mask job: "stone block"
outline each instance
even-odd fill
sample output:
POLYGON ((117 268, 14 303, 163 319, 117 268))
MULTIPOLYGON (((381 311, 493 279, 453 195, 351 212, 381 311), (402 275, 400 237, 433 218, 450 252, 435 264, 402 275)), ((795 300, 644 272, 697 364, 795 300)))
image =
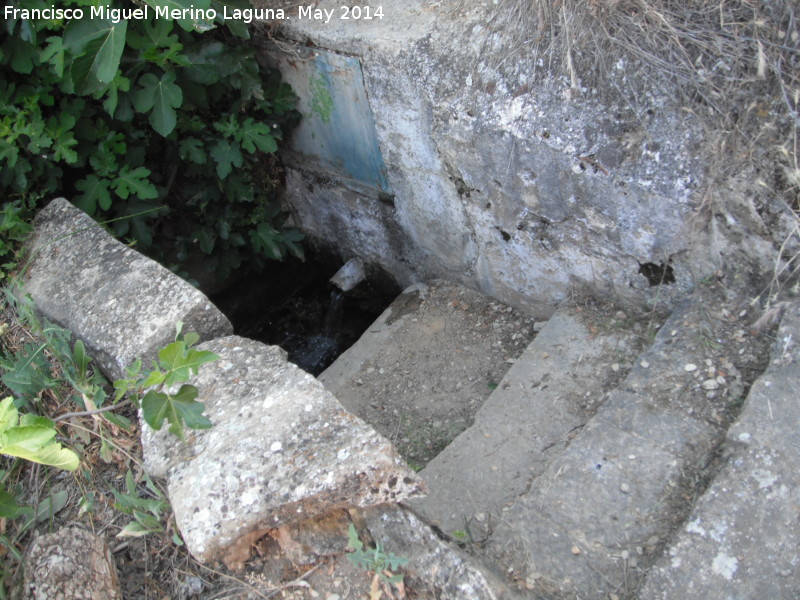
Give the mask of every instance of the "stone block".
POLYGON ((62 198, 53 201, 37 215, 34 234, 27 245, 29 259, 23 288, 33 299, 39 311, 48 319, 70 330, 85 343, 88 352, 111 379, 124 376, 126 367, 140 357, 147 366, 157 355, 157 350, 174 340, 176 322, 184 322, 184 331, 195 331, 204 340, 231 334, 232 327, 228 320, 200 291, 165 268, 115 239, 87 215, 62 198))
POLYGON ((65 527, 56 532, 43 535, 34 539, 25 555, 25 585, 23 595, 24 600, 118 600, 122 597, 114 560, 103 538, 78 527, 65 527))
POLYGON ((192 431, 185 445, 164 429, 157 433, 144 426, 143 440, 146 469, 152 476, 166 478, 168 492, 181 533, 191 553, 202 562, 220 558, 235 566, 247 558, 250 544, 267 531, 327 514, 338 508, 363 507, 402 501, 420 494, 424 487, 418 476, 403 463, 390 443, 360 419, 345 411, 333 395, 311 376, 286 361, 283 350, 240 337, 232 336, 201 344, 198 348, 219 354, 220 360, 203 366, 192 382, 199 388, 198 400, 206 404, 205 415, 214 423, 210 430, 192 431))

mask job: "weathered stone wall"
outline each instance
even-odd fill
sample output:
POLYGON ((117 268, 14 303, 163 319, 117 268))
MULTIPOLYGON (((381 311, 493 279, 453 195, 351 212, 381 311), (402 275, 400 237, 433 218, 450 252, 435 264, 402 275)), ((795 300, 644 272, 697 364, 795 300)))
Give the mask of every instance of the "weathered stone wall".
MULTIPOLYGON (((345 179, 293 154, 289 160, 287 201, 299 223, 313 241, 332 248, 346 258, 355 254, 391 273, 402 284, 437 276, 459 281, 509 303, 546 316, 573 288, 636 303, 671 300, 692 288, 696 281, 735 261, 746 278, 763 271, 774 259, 770 232, 747 198, 750 190, 716 190, 722 201, 711 207, 702 193, 705 173, 700 151, 705 137, 699 122, 661 90, 613 102, 608 96, 565 80, 533 80, 531 70, 502 64, 516 59, 502 30, 488 25, 499 8, 492 2, 382 3, 383 19, 341 20, 337 2, 322 0, 319 9, 335 9, 330 22, 292 19, 282 23, 282 32, 298 45, 360 57, 367 95, 393 200, 387 204, 385 194, 354 187, 345 179), (671 265, 675 283, 652 287, 640 270, 641 264, 671 265)), ((283 43, 266 52, 294 84, 296 58, 283 43)), ((620 62, 609 76, 621 80, 637 76, 620 62)), ((301 90, 301 107, 307 120, 316 118, 301 90)), ((294 149, 313 156, 313 146, 294 149)))

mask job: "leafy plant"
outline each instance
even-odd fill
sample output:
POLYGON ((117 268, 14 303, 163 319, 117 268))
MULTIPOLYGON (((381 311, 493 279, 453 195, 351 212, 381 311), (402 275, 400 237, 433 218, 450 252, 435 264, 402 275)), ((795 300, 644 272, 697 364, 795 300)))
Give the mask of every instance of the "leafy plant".
MULTIPOLYGON (((394 573, 408 562, 408 558, 396 556, 392 553, 386 553, 379 542, 375 548, 365 549, 352 523, 350 523, 348 535, 349 539, 347 548, 353 551, 347 554, 347 558, 354 566, 374 573, 372 592, 372 598, 376 597, 377 583, 381 581, 386 584, 400 588, 403 582, 403 575, 394 573)), ((378 591, 377 598, 380 598, 380 592, 378 591)))
MULTIPOLYGON (((193 429, 206 429, 211 427, 211 422, 203 415, 204 405, 195 400, 199 392, 195 386, 183 383, 197 372, 200 365, 217 360, 219 356, 209 351, 200 351, 191 347, 200 340, 196 333, 181 335, 182 323, 178 323, 176 340, 158 352, 158 363, 153 363, 153 368, 143 379, 139 379, 133 387, 137 390, 138 400, 145 420, 154 430, 159 430, 166 419, 170 424, 169 431, 184 441, 183 425, 193 429), (184 384, 175 392, 169 391, 180 383, 184 384), (148 390, 142 394, 141 390, 148 390)), ((135 379, 141 367, 141 361, 137 362, 128 372, 129 379, 115 381, 118 396, 131 388, 131 381, 135 379)))
POLYGON ((29 413, 20 415, 11 397, 7 397, 0 402, 0 454, 24 459, 30 461, 71 471, 76 470, 79 464, 79 458, 75 452, 62 446, 55 440, 56 432, 53 422, 46 418, 34 415, 29 413))
MULTIPOLYGON (((143 479, 147 490, 152 497, 145 497, 138 492, 137 485, 132 473, 128 470, 125 480, 126 492, 124 493, 112 490, 116 500, 114 506, 116 510, 132 516, 133 520, 121 530, 117 537, 140 537, 154 533, 164 533, 165 529, 162 524, 164 514, 170 512, 170 505, 165 495, 152 481, 147 475, 143 473, 143 479)), ((172 538, 175 545, 182 545, 183 542, 176 532, 172 538)))
MULTIPOLYGON (((222 20, 223 4, 240 7, 244 0, 192 0, 195 10, 216 9, 217 23, 182 21, 153 16, 161 0, 146 0, 150 18, 117 20, 91 16, 84 0, 64 0, 58 8, 84 8, 82 19, 23 19, 16 12, 0 26, 0 191, 11 200, 0 215, 0 262, 12 244, 25 234, 30 210, 41 199, 64 193, 91 216, 113 221, 114 234, 136 242, 139 248, 165 261, 185 261, 193 254, 206 255, 205 264, 222 278, 248 258, 248 265, 261 265, 265 259, 281 259, 289 252, 302 257, 301 233, 286 227, 275 195, 280 174, 274 155, 285 129, 295 118, 293 93, 276 73, 260 68, 253 48, 245 43, 249 32, 240 22, 222 20)), ((14 9, 40 8, 38 0, 20 0, 14 9)), ((127 0, 114 0, 109 8, 131 8, 127 0)), ((174 6, 190 8, 189 1, 179 0, 174 6)))

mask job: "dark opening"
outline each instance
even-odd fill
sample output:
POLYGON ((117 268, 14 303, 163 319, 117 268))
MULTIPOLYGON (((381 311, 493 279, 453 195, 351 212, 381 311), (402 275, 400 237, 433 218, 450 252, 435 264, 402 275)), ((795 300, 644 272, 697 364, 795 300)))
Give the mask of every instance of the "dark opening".
POLYGON ((294 258, 270 264, 262 273, 242 276, 239 281, 224 291, 214 296, 212 300, 231 321, 236 334, 280 347, 287 351, 289 360, 311 374, 318 375, 357 340, 400 292, 390 284, 364 281, 346 294, 328 282, 342 265, 320 256, 311 254, 304 262, 294 258))
POLYGON ((664 284, 672 284, 676 282, 673 267, 668 264, 662 263, 658 264, 652 263, 639 263, 639 273, 645 276, 650 286, 658 286, 664 284))

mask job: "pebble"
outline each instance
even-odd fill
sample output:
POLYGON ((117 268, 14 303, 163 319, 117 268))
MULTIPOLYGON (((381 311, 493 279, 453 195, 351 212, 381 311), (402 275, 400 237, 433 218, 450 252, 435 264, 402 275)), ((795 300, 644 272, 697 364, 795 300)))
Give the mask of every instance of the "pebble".
POLYGON ((702 384, 702 388, 706 390, 715 390, 719 388, 719 384, 717 380, 715 379, 706 379, 702 384))
POLYGON ((626 483, 622 483, 620 486, 620 491, 623 493, 627 494, 630 492, 630 488, 628 484, 626 483))
POLYGON ((581 554, 581 549, 577 546, 572 546, 571 551, 572 554, 577 556, 581 554))
POLYGON ((696 364, 692 363, 689 363, 684 366, 684 371, 688 372, 692 372, 696 370, 698 368, 696 364))
POLYGON ((620 365, 617 363, 615 363, 611 365, 611 368, 613 372, 618 372, 620 369, 620 365))
POLYGON ((640 364, 643 368, 647 368, 651 365, 650 364, 647 360, 642 360, 641 359, 640 364))

